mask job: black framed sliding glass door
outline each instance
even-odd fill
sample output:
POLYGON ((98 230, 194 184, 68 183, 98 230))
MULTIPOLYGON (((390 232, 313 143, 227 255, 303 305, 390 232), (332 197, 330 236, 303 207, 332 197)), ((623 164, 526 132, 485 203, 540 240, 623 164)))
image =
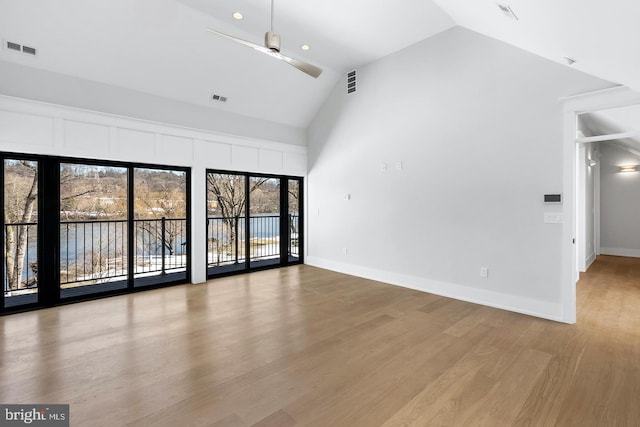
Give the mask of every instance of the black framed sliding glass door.
POLYGON ((124 167, 70 163, 60 163, 60 259, 59 274, 61 299, 128 288, 128 170, 124 167))
POLYGON ((135 287, 146 286, 168 281, 186 280, 188 260, 187 239, 188 233, 187 214, 188 206, 187 175, 186 171, 142 168, 135 168, 133 172, 134 190, 134 249, 133 266, 135 287))
POLYGON ((302 262, 302 255, 300 251, 302 235, 301 223, 302 178, 221 171, 207 171, 207 256, 208 276, 213 276, 302 262))
POLYGON ((280 264, 281 250, 280 244, 281 202, 281 179, 272 177, 253 176, 249 177, 249 208, 250 214, 248 248, 250 267, 261 267, 280 264))
POLYGON ((288 214, 287 218, 288 234, 286 241, 287 249, 288 262, 299 262, 302 256, 303 240, 302 226, 303 222, 302 212, 300 206, 302 198, 302 179, 287 179, 287 198, 288 214))
POLYGON ((207 263, 209 272, 218 274, 245 270, 248 266, 245 235, 246 227, 246 209, 247 177, 242 174, 210 172, 207 175, 207 263))
POLYGON ((1 244, 3 248, 2 268, 4 284, 0 313, 54 305, 58 303, 128 292, 140 287, 184 283, 190 280, 190 243, 188 238, 190 231, 190 169, 134 164, 86 159, 82 160, 44 156, 0 153, 1 178, 4 190, 0 195, 4 216, 4 227, 1 244))

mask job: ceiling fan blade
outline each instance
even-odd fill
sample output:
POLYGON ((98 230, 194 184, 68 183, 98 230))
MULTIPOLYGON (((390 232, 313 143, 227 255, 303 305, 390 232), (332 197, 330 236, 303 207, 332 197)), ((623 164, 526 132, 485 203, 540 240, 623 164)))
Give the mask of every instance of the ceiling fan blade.
POLYGON ((296 59, 283 55, 278 52, 273 52, 269 54, 274 57, 284 61, 288 63, 294 67, 310 76, 315 78, 319 77, 323 70, 318 67, 300 60, 296 59))
POLYGON ((261 45, 242 39, 220 32, 211 28, 207 28, 208 31, 220 36, 239 43, 265 53, 269 53, 270 51, 269 49, 261 45))
POLYGON ((317 78, 322 73, 322 69, 306 62, 289 57, 282 54, 277 51, 255 43, 229 35, 208 27, 208 31, 220 36, 244 45, 266 54, 280 60, 284 61, 301 71, 315 78, 317 78))

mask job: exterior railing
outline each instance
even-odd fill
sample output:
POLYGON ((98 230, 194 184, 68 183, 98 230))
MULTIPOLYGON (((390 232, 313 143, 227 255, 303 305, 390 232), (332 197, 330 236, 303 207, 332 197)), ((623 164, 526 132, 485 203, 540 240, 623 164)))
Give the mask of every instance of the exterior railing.
POLYGON ((187 229, 186 219, 179 218, 173 219, 162 218, 155 219, 134 220, 136 241, 135 245, 136 251, 134 264, 136 275, 155 273, 166 274, 173 271, 186 269, 186 255, 187 229))
MULTIPOLYGON (((66 221, 60 223, 60 284, 65 285, 109 281, 126 278, 128 274, 128 220, 87 220, 83 221, 66 221)), ((158 219, 134 219, 134 277, 165 274, 186 269, 186 252, 187 226, 185 218, 162 218, 158 219)), ((207 223, 208 253, 208 266, 217 266, 245 263, 245 217, 226 218, 222 217, 209 217, 207 223)), ((249 247, 251 260, 273 259, 280 257, 280 216, 276 215, 250 216, 250 228, 249 247)), ((37 223, 15 223, 5 225, 5 240, 10 227, 16 237, 22 232, 26 233, 21 278, 10 283, 9 276, 5 271, 5 292, 21 289, 36 288, 38 280, 37 243, 37 223)), ((298 239, 300 226, 298 215, 290 214, 288 218, 289 229, 287 236, 288 257, 299 257, 298 239)))
MULTIPOLYGON (((245 222, 247 217, 240 216, 236 217, 207 217, 207 259, 209 267, 214 267, 244 263, 246 258, 245 222)), ((260 216, 250 216, 249 255, 250 261, 258 260, 271 259, 280 257, 280 238, 285 236, 280 236, 280 215, 262 215, 260 216)), ((289 256, 298 257, 298 244, 299 216, 290 214, 288 220, 289 230, 287 246, 289 256)))
POLYGON ((288 249, 290 257, 299 257, 299 236, 300 228, 299 219, 300 219, 299 215, 289 214, 289 226, 290 236, 288 242, 288 249))
MULTIPOLYGON (((126 278, 128 274, 128 220, 92 220, 90 221, 66 221, 60 223, 60 285, 66 285, 92 282, 96 283, 126 278)), ((186 218, 162 218, 158 219, 134 219, 134 277, 149 276, 159 274, 165 274, 186 269, 186 249, 187 229, 186 218)), ((37 287, 37 224, 32 223, 5 224, 5 240, 10 226, 17 236, 21 229, 26 230, 28 243, 24 246, 24 254, 21 280, 15 280, 10 284, 9 275, 5 273, 5 292, 37 287)), ((5 253, 5 258, 15 255, 5 253)))
POLYGON ((127 220, 112 220, 96 221, 91 220, 87 221, 66 221, 60 223, 60 285, 118 278, 127 278, 127 228, 128 224, 127 220))

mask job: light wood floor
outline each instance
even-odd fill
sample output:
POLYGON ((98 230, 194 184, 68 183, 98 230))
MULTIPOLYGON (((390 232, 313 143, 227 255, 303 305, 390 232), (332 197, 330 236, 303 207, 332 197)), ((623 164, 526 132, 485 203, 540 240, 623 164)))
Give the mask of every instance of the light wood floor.
POLYGON ((351 277, 306 266, 300 266, 220 279, 201 285, 181 286, 9 316, 0 318, 0 403, 70 403, 72 426, 324 426, 640 426, 640 260, 602 256, 578 284, 578 325, 565 325, 351 277))

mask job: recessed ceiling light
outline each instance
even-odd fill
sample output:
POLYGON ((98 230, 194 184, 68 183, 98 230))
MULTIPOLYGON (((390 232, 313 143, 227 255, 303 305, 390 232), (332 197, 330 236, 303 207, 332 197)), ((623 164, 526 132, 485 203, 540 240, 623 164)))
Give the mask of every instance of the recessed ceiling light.
POLYGON ((232 15, 234 19, 238 20, 242 20, 244 17, 242 13, 240 12, 234 12, 232 15))
POLYGON ((310 50, 310 46, 307 44, 303 44, 299 47, 303 50, 306 51, 310 50))

